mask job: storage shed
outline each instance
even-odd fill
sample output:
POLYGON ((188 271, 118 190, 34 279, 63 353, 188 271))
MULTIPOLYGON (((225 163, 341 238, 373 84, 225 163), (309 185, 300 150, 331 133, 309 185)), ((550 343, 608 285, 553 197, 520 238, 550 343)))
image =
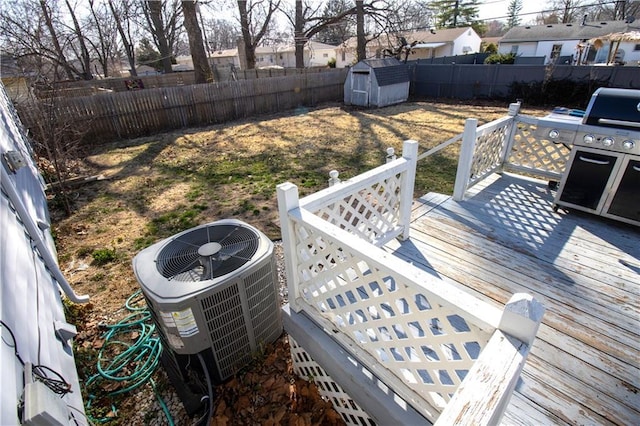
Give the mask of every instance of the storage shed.
POLYGON ((408 97, 410 80, 407 65, 394 58, 384 58, 382 59, 368 59, 359 62, 350 69, 344 86, 344 101, 346 105, 355 105, 367 107, 381 107, 406 101, 408 97))

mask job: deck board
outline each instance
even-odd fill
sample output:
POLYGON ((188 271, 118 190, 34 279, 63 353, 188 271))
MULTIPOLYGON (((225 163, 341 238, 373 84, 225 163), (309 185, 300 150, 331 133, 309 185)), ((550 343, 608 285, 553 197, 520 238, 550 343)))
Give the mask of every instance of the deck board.
POLYGON ((530 355, 503 421, 507 424, 640 424, 640 298, 640 228, 580 212, 552 211, 553 193, 543 181, 507 174, 495 175, 472 188, 463 202, 456 202, 446 195, 430 193, 414 201, 412 213, 411 238, 405 242, 392 241, 385 248, 430 273, 459 287, 496 306, 503 306, 514 292, 528 292, 544 304, 547 310, 530 355))

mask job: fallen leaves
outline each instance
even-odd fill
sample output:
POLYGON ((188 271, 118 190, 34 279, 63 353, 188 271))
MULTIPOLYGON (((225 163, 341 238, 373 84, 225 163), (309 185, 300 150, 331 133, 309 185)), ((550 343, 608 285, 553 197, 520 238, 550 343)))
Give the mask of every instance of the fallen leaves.
POLYGON ((293 367, 290 359, 287 335, 282 337, 264 352, 270 354, 254 362, 247 370, 216 389, 218 396, 215 402, 214 418, 211 424, 215 426, 226 426, 232 424, 258 424, 268 426, 284 425, 295 426, 344 425, 343 420, 333 408, 332 404, 321 397, 315 384, 304 380, 293 374, 293 367))

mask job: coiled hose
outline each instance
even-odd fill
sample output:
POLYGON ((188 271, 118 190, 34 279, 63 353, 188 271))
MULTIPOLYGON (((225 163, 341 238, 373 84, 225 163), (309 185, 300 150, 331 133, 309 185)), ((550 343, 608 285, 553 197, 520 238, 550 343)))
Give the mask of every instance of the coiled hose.
MULTIPOLYGON (((109 381, 123 383, 118 389, 107 393, 107 397, 114 396, 131 391, 148 382, 152 385, 155 395, 170 425, 174 426, 174 422, 167 406, 158 392, 155 383, 151 377, 158 366, 162 350, 162 345, 160 339, 155 333, 155 325, 151 319, 151 314, 146 307, 133 306, 135 302, 139 297, 141 293, 139 289, 129 297, 125 303, 126 309, 132 313, 116 324, 106 326, 107 330, 104 336, 104 342, 98 354, 97 372, 86 381, 87 388, 92 384, 102 381, 109 381), (125 336, 129 337, 137 332, 138 336, 132 343, 121 340, 125 336), (116 354, 112 356, 107 354, 116 354)), ((105 423, 113 419, 109 417, 97 418, 89 417, 92 422, 105 423)), ((89 409, 96 396, 90 394, 85 408, 89 409)), ((112 405, 112 411, 116 413, 116 408, 112 405)))

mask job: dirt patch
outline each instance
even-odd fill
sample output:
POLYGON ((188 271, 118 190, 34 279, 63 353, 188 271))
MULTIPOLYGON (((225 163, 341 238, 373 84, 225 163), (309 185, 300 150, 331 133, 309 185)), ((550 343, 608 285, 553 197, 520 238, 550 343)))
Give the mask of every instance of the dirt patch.
MULTIPOLYGON (((105 175, 108 179, 86 184, 73 190, 74 212, 70 217, 60 217, 52 206, 53 226, 62 270, 77 293, 91 295, 93 305, 84 320, 91 324, 116 321, 124 315, 122 308, 127 298, 139 288, 132 271, 131 262, 136 253, 153 243, 190 227, 224 218, 236 218, 252 224, 273 239, 280 238, 277 214, 276 185, 289 180, 297 185, 301 196, 326 187, 329 170, 338 170, 343 180, 383 163, 387 147, 394 147, 400 154, 403 141, 409 139, 418 140, 422 152, 462 132, 466 118, 477 118, 481 124, 505 115, 508 105, 492 103, 480 104, 415 102, 374 110, 352 109, 334 105, 196 129, 189 129, 93 147, 82 163, 83 173, 105 175)), ((441 153, 420 163, 415 192, 417 196, 432 191, 448 193, 452 191, 459 145, 455 144, 441 153)), ((525 109, 524 114, 543 115, 542 110, 525 109)), ((123 407, 136 405, 125 401, 123 407)))

